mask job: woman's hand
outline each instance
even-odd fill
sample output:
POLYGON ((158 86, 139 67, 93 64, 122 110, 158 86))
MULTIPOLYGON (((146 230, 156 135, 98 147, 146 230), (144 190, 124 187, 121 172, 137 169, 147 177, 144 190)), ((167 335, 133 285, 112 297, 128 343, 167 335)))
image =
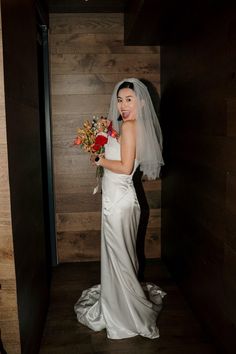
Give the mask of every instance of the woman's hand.
POLYGON ((96 156, 97 157, 104 158, 104 154, 91 154, 90 156, 90 160, 93 166, 97 166, 96 162, 95 161, 96 156))

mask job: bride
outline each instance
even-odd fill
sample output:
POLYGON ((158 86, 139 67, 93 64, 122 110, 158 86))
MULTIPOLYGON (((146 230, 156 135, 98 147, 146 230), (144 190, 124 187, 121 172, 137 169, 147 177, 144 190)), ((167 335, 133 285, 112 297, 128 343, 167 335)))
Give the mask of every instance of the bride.
POLYGON ((107 337, 113 339, 127 338, 139 335, 153 339, 159 337, 159 331, 156 324, 157 317, 162 307, 162 299, 166 294, 157 286, 150 283, 141 286, 137 278, 138 266, 136 251, 136 239, 140 216, 140 208, 133 184, 132 177, 137 167, 150 179, 154 179, 159 176, 161 165, 165 164, 162 158, 162 135, 160 127, 150 96, 146 87, 139 79, 124 79, 116 85, 112 95, 108 119, 112 121, 114 129, 121 131, 118 139, 108 136, 108 141, 105 147, 105 157, 95 158, 95 164, 104 167, 104 175, 102 181, 102 215, 101 238, 101 284, 92 287, 84 291, 74 307, 79 322, 96 331, 106 329, 107 337))

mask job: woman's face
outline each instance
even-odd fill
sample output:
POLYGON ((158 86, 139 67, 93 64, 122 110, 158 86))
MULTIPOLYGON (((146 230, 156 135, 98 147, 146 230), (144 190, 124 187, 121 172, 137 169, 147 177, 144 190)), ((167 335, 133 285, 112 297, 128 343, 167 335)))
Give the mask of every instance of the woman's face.
POLYGON ((136 119, 137 115, 137 98, 134 91, 132 89, 128 88, 123 88, 118 92, 117 99, 117 104, 118 110, 123 120, 123 121, 134 120, 136 119))

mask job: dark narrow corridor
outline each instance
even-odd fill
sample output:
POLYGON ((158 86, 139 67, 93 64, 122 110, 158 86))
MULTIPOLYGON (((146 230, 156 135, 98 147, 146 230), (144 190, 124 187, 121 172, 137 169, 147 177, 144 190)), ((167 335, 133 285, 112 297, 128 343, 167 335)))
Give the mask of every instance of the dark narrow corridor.
POLYGON ((1 0, 0 57, 0 312, 0 344, 8 354, 37 354, 41 348, 40 354, 155 354, 234 354, 236 327, 236 50, 236 3, 231 0, 218 1, 208 0, 82 0, 1 0), (160 285, 167 294, 158 322, 161 337, 155 341, 139 337, 117 341, 107 340, 105 331, 95 333, 79 324, 72 307, 84 289, 100 281, 101 194, 91 195, 97 179, 87 155, 71 146, 78 128, 84 120, 107 112, 111 93, 115 83, 126 77, 136 77, 152 83, 160 98, 158 110, 164 139, 163 157, 165 162, 160 180, 143 181, 149 219, 144 225, 147 231, 140 243, 139 255, 146 257, 145 279, 160 285), (38 29, 44 29, 49 41, 46 51, 49 55, 48 80, 48 116, 52 129, 51 133, 44 125, 41 112, 44 93, 39 47, 43 42, 38 29), (53 186, 50 193, 45 193, 47 164, 44 133, 52 151, 52 161, 49 173, 53 186), (45 200, 55 205, 55 212, 51 207, 51 220, 45 200), (52 226, 50 243, 48 233, 52 226))

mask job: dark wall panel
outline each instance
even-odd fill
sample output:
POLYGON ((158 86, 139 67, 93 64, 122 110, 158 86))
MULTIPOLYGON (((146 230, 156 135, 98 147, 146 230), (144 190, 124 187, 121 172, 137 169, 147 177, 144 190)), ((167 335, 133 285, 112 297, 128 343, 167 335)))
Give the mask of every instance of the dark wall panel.
POLYGON ((203 2, 192 1, 195 14, 183 3, 179 2, 175 17, 171 9, 171 1, 166 1, 166 20, 168 20, 168 7, 171 26, 163 30, 163 44, 161 48, 161 113, 164 137, 164 156, 166 164, 163 170, 162 197, 162 253, 190 301, 197 314, 214 337, 223 353, 235 353, 236 313, 235 309, 236 287, 235 283, 236 275, 236 193, 236 135, 235 131, 236 117, 236 12, 229 1, 213 3, 209 1, 203 2))
POLYGON ((37 353, 42 333, 48 300, 48 283, 45 238, 41 154, 38 79, 36 10, 34 2, 29 0, 11 1, 1 0, 2 14, 3 46, 6 111, 7 136, 9 163, 9 173, 13 231, 13 236, 16 272, 18 311, 22 353, 37 353))

